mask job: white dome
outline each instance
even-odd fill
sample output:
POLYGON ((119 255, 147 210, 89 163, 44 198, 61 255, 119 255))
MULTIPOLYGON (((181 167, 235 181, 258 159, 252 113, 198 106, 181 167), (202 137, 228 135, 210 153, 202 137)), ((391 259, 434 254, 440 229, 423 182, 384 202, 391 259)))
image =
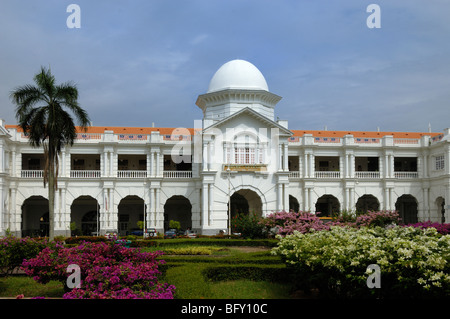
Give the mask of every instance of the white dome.
POLYGON ((209 85, 208 93, 228 89, 242 89, 263 90, 268 91, 268 85, 262 73, 251 63, 243 60, 233 60, 226 63, 219 68, 212 78, 209 85))

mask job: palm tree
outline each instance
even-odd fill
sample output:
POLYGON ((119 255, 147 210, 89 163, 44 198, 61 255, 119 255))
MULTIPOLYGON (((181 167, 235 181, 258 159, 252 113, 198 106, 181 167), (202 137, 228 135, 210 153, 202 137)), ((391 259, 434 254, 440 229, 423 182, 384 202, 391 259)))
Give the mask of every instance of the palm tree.
POLYGON ((58 157, 61 153, 61 149, 68 145, 73 145, 77 133, 73 118, 64 108, 68 109, 75 117, 82 129, 86 130, 90 122, 86 111, 81 108, 78 103, 78 91, 75 85, 69 82, 64 83, 60 85, 55 85, 55 78, 51 73, 50 69, 41 67, 41 71, 33 77, 37 86, 29 85, 25 85, 17 88, 9 95, 16 106, 16 117, 19 125, 28 136, 30 144, 34 147, 43 147, 45 163, 44 170, 44 188, 48 182, 49 212, 49 236, 50 240, 54 240, 54 206, 55 190, 57 189, 58 163, 58 157))

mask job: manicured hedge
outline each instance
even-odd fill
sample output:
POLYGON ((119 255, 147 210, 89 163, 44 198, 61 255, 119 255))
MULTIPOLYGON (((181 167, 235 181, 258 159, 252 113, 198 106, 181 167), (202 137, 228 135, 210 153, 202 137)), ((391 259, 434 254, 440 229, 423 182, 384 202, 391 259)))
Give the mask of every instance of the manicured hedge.
POLYGON ((228 265, 215 265, 204 269, 203 274, 206 278, 212 281, 221 281, 245 279, 247 280, 262 281, 281 282, 290 280, 289 272, 286 271, 286 266, 281 264, 269 265, 253 265, 255 264, 247 265, 243 264, 243 265, 230 264, 228 265))
POLYGON ((106 242, 109 240, 105 237, 101 236, 78 236, 76 237, 69 237, 64 240, 66 245, 79 244, 85 241, 86 242, 106 242))
POLYGON ((275 247, 279 241, 275 239, 247 240, 243 239, 221 239, 199 238, 194 239, 174 239, 140 240, 132 241, 131 247, 159 247, 177 245, 196 245, 219 246, 239 246, 241 247, 246 246, 257 247, 261 246, 270 247, 275 247))

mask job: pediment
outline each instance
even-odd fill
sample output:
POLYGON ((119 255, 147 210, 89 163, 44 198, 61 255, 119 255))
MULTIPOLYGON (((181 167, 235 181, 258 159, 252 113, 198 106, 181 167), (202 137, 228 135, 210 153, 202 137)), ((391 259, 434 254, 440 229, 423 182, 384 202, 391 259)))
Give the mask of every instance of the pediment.
POLYGON ((220 130, 224 132, 228 129, 243 128, 248 127, 246 128, 258 130, 262 128, 269 130, 274 129, 278 129, 278 133, 280 136, 284 136, 288 137, 293 135, 293 132, 289 130, 283 126, 272 120, 262 115, 248 107, 247 107, 207 127, 203 129, 203 134, 207 135, 210 134, 214 134, 214 131, 220 130))

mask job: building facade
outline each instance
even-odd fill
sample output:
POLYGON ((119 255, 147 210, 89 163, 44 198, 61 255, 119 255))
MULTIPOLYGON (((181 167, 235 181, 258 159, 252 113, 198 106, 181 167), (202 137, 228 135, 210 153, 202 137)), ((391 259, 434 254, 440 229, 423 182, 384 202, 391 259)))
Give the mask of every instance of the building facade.
MULTIPOLYGON (((338 211, 398 210, 404 223, 421 221, 450 222, 450 129, 441 133, 324 131, 306 131, 288 128, 288 122, 275 118, 275 107, 282 97, 270 92, 264 76, 253 64, 242 60, 233 60, 220 67, 212 78, 206 93, 198 96, 196 104, 203 112, 203 119, 194 122, 194 128, 114 127, 89 127, 86 132, 79 132, 73 146, 63 149, 59 159, 59 174, 55 202, 55 235, 85 234, 115 232, 124 235, 139 227, 137 221, 146 221, 146 227, 162 232, 168 228, 170 219, 179 221, 183 229, 192 229, 203 234, 215 234, 228 229, 230 217, 237 213, 253 212, 262 216, 281 210, 310 211, 325 216, 338 211)), ((16 236, 40 236, 48 234, 48 189, 43 187, 44 150, 31 147, 25 134, 15 125, 6 125, 2 120, 0 127, 0 235, 10 233, 16 236)))

